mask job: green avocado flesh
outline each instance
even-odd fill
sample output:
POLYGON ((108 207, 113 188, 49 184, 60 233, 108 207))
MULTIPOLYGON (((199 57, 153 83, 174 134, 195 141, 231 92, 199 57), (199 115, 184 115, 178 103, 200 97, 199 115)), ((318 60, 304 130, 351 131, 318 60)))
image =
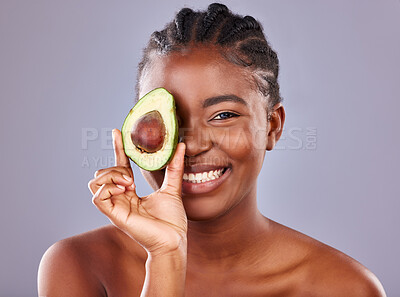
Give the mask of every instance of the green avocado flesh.
POLYGON ((123 124, 121 131, 125 154, 141 168, 150 171, 160 170, 166 166, 174 154, 178 141, 178 128, 175 103, 173 96, 164 88, 157 88, 148 93, 140 99, 130 111, 123 124))

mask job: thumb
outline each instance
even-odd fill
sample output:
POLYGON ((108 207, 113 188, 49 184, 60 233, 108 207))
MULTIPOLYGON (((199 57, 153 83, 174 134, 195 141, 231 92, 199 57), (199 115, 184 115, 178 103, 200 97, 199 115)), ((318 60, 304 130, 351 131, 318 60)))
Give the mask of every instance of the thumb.
POLYGON ((182 142, 178 143, 176 151, 171 162, 167 165, 164 180, 161 189, 165 189, 169 193, 181 196, 182 184, 183 175, 184 171, 184 160, 186 145, 182 142))

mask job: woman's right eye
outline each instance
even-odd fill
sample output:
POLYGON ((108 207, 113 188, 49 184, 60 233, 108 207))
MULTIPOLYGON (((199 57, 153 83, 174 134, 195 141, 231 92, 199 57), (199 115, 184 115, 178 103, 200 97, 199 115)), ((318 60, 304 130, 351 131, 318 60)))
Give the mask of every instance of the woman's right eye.
POLYGON ((215 120, 223 120, 228 119, 234 117, 239 117, 239 115, 235 113, 229 112, 222 112, 218 114, 212 119, 215 120))

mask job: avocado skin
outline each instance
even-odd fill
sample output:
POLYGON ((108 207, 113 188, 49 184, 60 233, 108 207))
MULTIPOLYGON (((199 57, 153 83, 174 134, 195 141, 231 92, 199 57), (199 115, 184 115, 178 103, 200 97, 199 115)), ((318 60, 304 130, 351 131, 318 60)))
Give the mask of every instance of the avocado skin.
POLYGON ((167 165, 172 159, 177 147, 179 135, 178 134, 179 128, 176 113, 175 101, 171 93, 164 88, 156 88, 142 97, 129 112, 124 121, 121 131, 125 154, 136 164, 141 168, 148 171, 153 171, 160 170, 166 167, 167 165), (166 126, 166 138, 164 141, 164 147, 154 153, 147 153, 142 151, 133 144, 131 136, 131 130, 134 123, 132 121, 132 117, 140 117, 141 114, 137 112, 136 107, 142 105, 143 107, 148 97, 152 99, 155 104, 154 98, 156 99, 159 97, 169 102, 164 104, 165 112, 162 108, 162 101, 153 108, 147 108, 148 111, 159 111, 162 116, 163 116, 164 122, 167 122, 166 126), (158 162, 158 158, 162 161, 158 162))

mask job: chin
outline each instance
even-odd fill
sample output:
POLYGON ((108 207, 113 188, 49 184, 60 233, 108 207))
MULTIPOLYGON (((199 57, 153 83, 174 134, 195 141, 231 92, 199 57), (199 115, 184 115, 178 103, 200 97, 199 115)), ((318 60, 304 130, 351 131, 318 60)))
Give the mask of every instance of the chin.
POLYGON ((197 222, 207 222, 215 220, 220 215, 217 213, 210 213, 209 211, 199 212, 198 211, 193 213, 186 211, 188 221, 197 222))
POLYGON ((226 213, 226 206, 219 200, 212 199, 207 197, 198 197, 188 196, 184 195, 182 198, 186 214, 188 220, 193 221, 211 221, 221 216, 226 213))

